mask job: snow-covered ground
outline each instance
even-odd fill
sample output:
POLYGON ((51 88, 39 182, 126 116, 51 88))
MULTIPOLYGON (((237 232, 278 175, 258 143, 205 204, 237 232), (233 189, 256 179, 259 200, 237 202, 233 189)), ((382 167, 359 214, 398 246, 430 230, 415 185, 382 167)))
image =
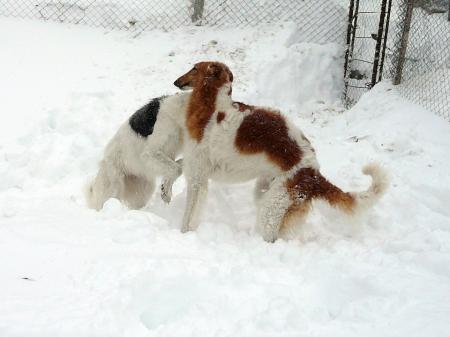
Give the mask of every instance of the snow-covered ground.
POLYGON ((169 33, 147 32, 134 39, 127 33, 1 18, 0 25, 0 321, 0 337, 56 337, 237 336, 448 337, 450 323, 450 125, 433 114, 401 99, 388 83, 379 84, 348 112, 340 107, 342 50, 339 46, 302 43, 292 24, 241 30, 187 29, 169 33), (229 64, 236 77, 233 93, 237 100, 280 107, 300 126, 315 146, 324 174, 345 190, 365 189, 370 182, 359 170, 368 161, 380 161, 391 174, 391 189, 371 212, 357 219, 348 219, 323 204, 317 204, 298 239, 267 244, 253 230, 255 211, 252 200, 252 184, 232 185, 212 184, 207 211, 197 233, 180 234, 179 225, 185 199, 183 178, 176 183, 174 201, 167 207, 156 195, 142 211, 130 211, 111 199, 100 213, 86 208, 81 187, 94 174, 104 146, 123 120, 151 97, 177 91, 172 82, 196 60, 217 59, 229 64))

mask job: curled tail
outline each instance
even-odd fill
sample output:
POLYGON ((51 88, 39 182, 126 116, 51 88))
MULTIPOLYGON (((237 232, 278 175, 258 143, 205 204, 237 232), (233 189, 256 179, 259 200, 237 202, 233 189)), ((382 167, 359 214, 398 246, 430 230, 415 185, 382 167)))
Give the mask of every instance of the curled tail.
POLYGON ((367 190, 359 192, 344 192, 334 185, 326 180, 324 177, 321 178, 327 182, 324 184, 325 188, 322 194, 317 197, 322 198, 329 202, 329 204, 349 213, 352 213, 365 210, 371 207, 379 200, 386 190, 388 186, 388 180, 386 172, 377 164, 372 163, 365 166, 362 171, 366 175, 371 176, 372 182, 370 186, 367 190))
POLYGON ((362 172, 366 175, 371 176, 372 182, 369 188, 365 191, 352 193, 357 202, 358 209, 364 209, 368 208, 372 206, 383 196, 389 185, 389 180, 386 172, 378 165, 374 163, 372 163, 363 167, 362 172))
POLYGON ((327 201, 330 205, 338 208, 348 213, 352 213, 369 208, 379 200, 386 190, 388 186, 388 180, 387 175, 383 169, 377 164, 369 164, 364 167, 362 171, 365 174, 371 176, 372 180, 371 186, 365 191, 359 192, 344 192, 339 188, 331 183, 316 170, 311 168, 303 168, 298 171, 295 176, 288 181, 287 188, 295 204, 299 204, 305 202, 309 202, 315 199, 322 199, 327 201))

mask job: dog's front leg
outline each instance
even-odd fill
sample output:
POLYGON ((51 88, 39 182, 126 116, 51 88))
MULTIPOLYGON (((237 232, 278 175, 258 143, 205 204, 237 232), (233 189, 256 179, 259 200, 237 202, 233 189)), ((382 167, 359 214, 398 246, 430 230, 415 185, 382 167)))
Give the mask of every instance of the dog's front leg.
POLYGON ((148 168, 150 172, 155 172, 159 174, 164 176, 163 181, 161 187, 161 197, 165 203, 169 203, 171 199, 172 193, 172 186, 175 180, 181 175, 182 171, 182 159, 175 161, 162 151, 145 151, 141 157, 145 164, 148 168))
POLYGON ((205 177, 197 178, 188 177, 187 192, 187 197, 185 209, 181 230, 184 233, 188 231, 195 230, 198 226, 199 217, 204 203, 206 199, 208 187, 208 179, 205 177))
POLYGON ((179 165, 177 169, 173 170, 172 172, 167 175, 164 176, 162 180, 161 187, 161 197, 164 202, 169 203, 170 203, 172 195, 172 188, 173 184, 180 175, 181 175, 182 171, 182 165, 183 159, 179 159, 175 162, 179 165))

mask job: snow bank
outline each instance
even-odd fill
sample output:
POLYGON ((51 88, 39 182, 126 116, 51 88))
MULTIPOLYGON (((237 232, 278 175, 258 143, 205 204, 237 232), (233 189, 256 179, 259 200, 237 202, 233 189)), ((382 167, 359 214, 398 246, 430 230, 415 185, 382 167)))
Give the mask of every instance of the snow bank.
POLYGON ((110 33, 84 28, 2 19, 0 23, 0 96, 2 118, 0 134, 0 335, 11 337, 93 336, 97 337, 190 336, 377 336, 446 337, 449 331, 450 297, 450 192, 450 126, 428 112, 401 99, 388 84, 381 83, 348 112, 335 103, 339 98, 337 48, 289 41, 296 28, 289 25, 217 31, 197 28, 170 33, 148 32, 135 39, 124 33, 110 33), (359 171, 367 161, 379 161, 390 171, 392 187, 370 214, 352 220, 318 203, 296 240, 267 244, 253 232, 255 213, 251 195, 252 184, 224 185, 212 184, 207 213, 197 233, 180 234, 179 225, 185 199, 183 179, 176 183, 173 201, 168 207, 155 197, 143 211, 130 211, 112 199, 100 213, 85 208, 81 186, 95 170, 103 148, 120 123, 148 98, 176 91, 171 82, 197 60, 218 59, 230 64, 236 76, 234 96, 247 102, 282 107, 315 145, 324 174, 344 189, 364 190, 370 182, 359 171))
POLYGON ((340 100, 343 90, 342 72, 343 66, 342 62, 343 48, 336 44, 328 44, 322 45, 307 43, 296 43, 289 46, 283 55, 260 65, 260 70, 256 74, 256 82, 255 93, 261 97, 261 101, 264 105, 281 107, 286 113, 301 110, 317 103, 339 105, 340 100))

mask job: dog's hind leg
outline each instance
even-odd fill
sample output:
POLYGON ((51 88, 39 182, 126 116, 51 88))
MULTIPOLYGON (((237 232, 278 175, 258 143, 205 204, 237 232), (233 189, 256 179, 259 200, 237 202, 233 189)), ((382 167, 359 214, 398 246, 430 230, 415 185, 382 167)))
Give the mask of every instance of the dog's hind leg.
POLYGON ((273 183, 268 191, 263 194, 259 203, 257 218, 257 228, 262 234, 265 241, 270 242, 274 242, 277 238, 284 219, 289 207, 290 203, 289 193, 283 183, 283 182, 278 181, 273 183))
POLYGON ((102 160, 99 166, 99 170, 93 182, 87 187, 86 196, 88 207, 100 210, 108 199, 113 197, 121 199, 119 198, 124 188, 124 179, 125 175, 121 169, 115 166, 113 162, 106 160, 102 160))
POLYGON ((259 201, 262 197, 269 189, 270 188, 270 184, 273 180, 273 178, 268 178, 264 177, 264 178, 261 177, 256 180, 256 183, 254 189, 254 198, 255 202, 259 202, 259 201))
POLYGON ((131 209, 139 209, 145 206, 151 197, 154 190, 155 184, 154 179, 151 179, 140 177, 133 175, 126 175, 124 178, 124 188, 119 198, 131 209))
POLYGON ((279 237, 285 239, 291 239, 295 238, 299 236, 301 227, 305 220, 305 219, 311 208, 311 201, 300 200, 291 201, 291 204, 288 209, 283 219, 283 221, 279 231, 279 237))

